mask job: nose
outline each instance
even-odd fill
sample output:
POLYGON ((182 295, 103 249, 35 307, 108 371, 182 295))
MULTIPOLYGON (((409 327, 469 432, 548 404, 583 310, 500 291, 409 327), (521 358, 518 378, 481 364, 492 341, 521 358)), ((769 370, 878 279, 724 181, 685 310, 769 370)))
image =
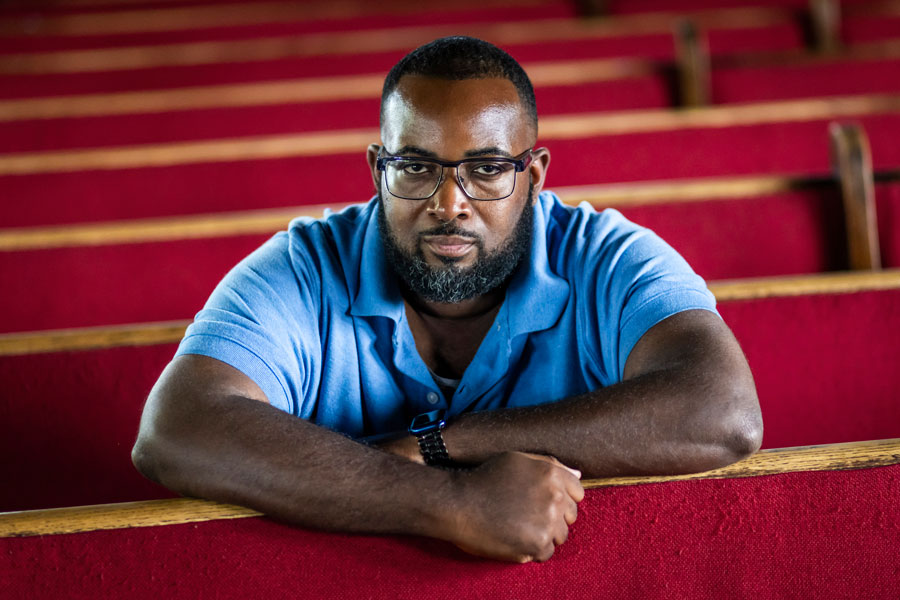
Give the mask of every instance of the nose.
POLYGON ((465 195, 457 175, 456 168, 450 167, 444 169, 443 178, 438 188, 432 197, 428 199, 428 214, 442 221, 447 222, 457 219, 466 220, 471 214, 471 206, 469 198, 465 195))

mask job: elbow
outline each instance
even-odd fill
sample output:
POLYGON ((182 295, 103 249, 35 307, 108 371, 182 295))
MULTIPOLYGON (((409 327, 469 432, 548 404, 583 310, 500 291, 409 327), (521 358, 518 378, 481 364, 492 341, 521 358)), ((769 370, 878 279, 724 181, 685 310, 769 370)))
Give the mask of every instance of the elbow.
POLYGON ((131 459, 134 466, 142 475, 151 480, 158 483, 160 482, 160 460, 159 453, 151 437, 143 432, 140 432, 132 450, 131 455, 131 459))
POLYGON ((731 401, 723 403, 726 408, 719 417, 717 426, 712 429, 716 432, 716 443, 718 450, 720 467, 748 458, 757 452, 761 447, 763 435, 763 422, 755 389, 752 385, 750 388, 734 391, 730 394, 731 401))

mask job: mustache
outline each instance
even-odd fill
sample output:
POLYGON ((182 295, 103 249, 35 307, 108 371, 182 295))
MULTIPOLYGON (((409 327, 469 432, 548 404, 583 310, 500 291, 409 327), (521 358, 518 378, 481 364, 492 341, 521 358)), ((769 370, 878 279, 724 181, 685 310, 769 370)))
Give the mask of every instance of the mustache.
POLYGON ((419 232, 419 237, 430 236, 455 236, 467 238, 475 241, 476 243, 481 244, 483 241, 480 235, 467 230, 457 225, 455 222, 451 221, 434 228, 425 231, 419 232))

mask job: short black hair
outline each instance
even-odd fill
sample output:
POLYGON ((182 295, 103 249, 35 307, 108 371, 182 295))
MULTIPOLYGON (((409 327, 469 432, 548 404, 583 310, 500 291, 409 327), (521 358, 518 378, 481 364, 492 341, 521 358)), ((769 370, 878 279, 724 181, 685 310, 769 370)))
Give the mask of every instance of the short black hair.
POLYGON ((522 67, 507 53, 493 44, 476 38, 465 36, 452 36, 437 39, 415 49, 395 64, 386 77, 382 91, 380 119, 383 125, 385 102, 396 88, 401 78, 406 75, 418 75, 443 79, 458 80, 498 77, 507 79, 513 83, 520 99, 533 125, 537 130, 537 109, 532 83, 522 67))

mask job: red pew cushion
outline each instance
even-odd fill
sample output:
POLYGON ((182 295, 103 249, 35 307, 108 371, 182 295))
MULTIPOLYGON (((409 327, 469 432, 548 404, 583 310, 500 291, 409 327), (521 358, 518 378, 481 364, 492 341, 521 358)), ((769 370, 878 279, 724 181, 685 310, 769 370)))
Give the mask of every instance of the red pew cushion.
POLYGON ((240 598, 260 596, 319 598, 600 598, 888 598, 896 594, 900 570, 895 554, 900 528, 900 465, 861 470, 793 473, 744 479, 684 481, 588 491, 568 540, 547 563, 518 565, 475 559, 440 541, 410 537, 378 537, 312 532, 257 518, 0 540, 0 577, 12 595, 33 598, 93 598, 97 597, 160 598, 240 598))

